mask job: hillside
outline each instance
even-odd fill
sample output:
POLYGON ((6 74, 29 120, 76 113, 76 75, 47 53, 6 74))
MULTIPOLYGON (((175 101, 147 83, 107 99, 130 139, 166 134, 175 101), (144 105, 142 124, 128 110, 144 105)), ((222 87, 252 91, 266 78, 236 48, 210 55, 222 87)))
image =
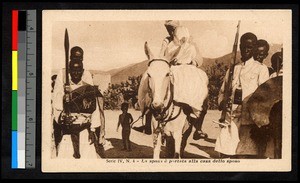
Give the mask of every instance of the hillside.
MULTIPOLYGON (((130 64, 124 67, 114 69, 107 71, 94 70, 90 70, 91 74, 110 74, 111 76, 111 83, 114 84, 119 83, 128 79, 128 76, 138 76, 142 74, 146 71, 148 61, 146 60, 141 62, 133 64, 130 64)), ((223 63, 228 64, 231 58, 230 54, 229 54, 224 55, 224 56, 216 58, 204 58, 202 68, 205 68, 210 67, 217 62, 218 63, 223 63)), ((269 54, 264 63, 268 66, 272 65, 271 64, 271 57, 275 52, 280 51, 281 47, 281 45, 277 44, 271 44, 270 47, 269 54)), ((237 58, 237 62, 240 62, 240 54, 238 51, 237 58)), ((53 69, 52 74, 57 74, 58 70, 54 70, 53 69)))
POLYGON ((89 72, 93 75, 102 74, 100 75, 107 74, 111 74, 109 72, 98 70, 89 70, 89 72))
POLYGON ((111 76, 112 76, 111 80, 112 84, 121 83, 119 82, 126 81, 128 78, 128 76, 138 76, 142 74, 146 71, 147 67, 147 65, 148 61, 146 60, 135 64, 131 64, 131 65, 129 68, 128 66, 121 69, 118 70, 120 71, 113 73, 112 71, 111 76))
POLYGON ((112 69, 105 72, 111 73, 109 74, 112 76, 125 69, 133 66, 134 65, 136 64, 134 63, 132 64, 130 64, 126 66, 118 68, 112 69))

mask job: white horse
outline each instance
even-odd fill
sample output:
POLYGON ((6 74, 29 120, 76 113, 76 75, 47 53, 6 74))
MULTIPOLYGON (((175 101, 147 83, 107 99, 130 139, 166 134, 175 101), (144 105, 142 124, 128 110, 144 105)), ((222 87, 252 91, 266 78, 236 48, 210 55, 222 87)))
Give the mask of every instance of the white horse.
MULTIPOLYGON (((187 139, 193 127, 186 121, 190 118, 190 114, 193 113, 193 109, 189 105, 174 101, 174 78, 171 69, 170 61, 177 55, 180 50, 180 48, 172 55, 170 55, 162 59, 155 59, 148 46, 145 42, 145 52, 149 61, 147 70, 143 75, 139 89, 138 98, 142 113, 143 115, 148 110, 154 115, 153 128, 154 140, 153 138, 154 151, 153 158, 156 159, 160 158, 161 145, 166 138, 166 145, 169 157, 178 158, 182 157, 186 145, 187 139)), ((204 91, 208 91, 206 87, 204 91)))

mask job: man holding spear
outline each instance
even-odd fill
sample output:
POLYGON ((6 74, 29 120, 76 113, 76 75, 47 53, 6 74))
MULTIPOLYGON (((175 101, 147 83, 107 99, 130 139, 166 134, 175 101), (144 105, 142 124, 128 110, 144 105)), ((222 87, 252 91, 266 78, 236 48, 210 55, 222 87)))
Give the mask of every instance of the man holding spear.
MULTIPOLYGON (((269 79, 268 67, 259 62, 254 60, 253 57, 254 50, 256 46, 257 38, 253 33, 249 32, 246 33, 241 36, 239 45, 241 54, 241 63, 236 63, 237 48, 239 31, 238 31, 237 31, 234 44, 233 51, 233 61, 230 65, 229 69, 226 74, 224 80, 223 84, 220 91, 218 100, 221 111, 222 109, 222 114, 220 120, 218 122, 223 129, 221 129, 220 136, 217 138, 215 150, 221 153, 221 157, 225 157, 238 154, 248 154, 247 147, 242 147, 240 140, 241 134, 242 136, 246 133, 249 133, 249 129, 240 129, 240 124, 238 120, 241 114, 241 107, 244 99, 255 91, 257 87, 269 79)), ((244 140, 250 140, 249 138, 244 140)), ((239 24, 238 25, 238 30, 239 30, 239 24)))
POLYGON ((74 152, 73 157, 77 159, 81 157, 79 150, 79 142, 80 132, 87 129, 89 133, 89 139, 91 140, 91 144, 94 144, 96 152, 100 157, 104 158, 104 150, 103 146, 105 142, 105 121, 103 109, 103 97, 99 90, 93 84, 91 75, 86 73, 83 67, 83 50, 79 47, 73 47, 71 50, 70 63, 69 60, 69 42, 68 33, 66 29, 65 36, 66 68, 62 69, 60 73, 58 73, 54 90, 54 98, 53 102, 54 114, 54 121, 53 125, 54 129, 54 137, 56 149, 56 155, 58 155, 58 150, 59 144, 62 139, 63 135, 67 134, 71 135, 74 152))

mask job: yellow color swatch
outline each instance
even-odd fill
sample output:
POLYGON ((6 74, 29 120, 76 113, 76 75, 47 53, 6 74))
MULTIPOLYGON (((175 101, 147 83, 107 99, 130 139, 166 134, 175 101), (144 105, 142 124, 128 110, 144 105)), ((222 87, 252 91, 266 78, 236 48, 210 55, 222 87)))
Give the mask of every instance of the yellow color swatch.
POLYGON ((12 51, 12 90, 17 90, 18 88, 18 51, 12 51))

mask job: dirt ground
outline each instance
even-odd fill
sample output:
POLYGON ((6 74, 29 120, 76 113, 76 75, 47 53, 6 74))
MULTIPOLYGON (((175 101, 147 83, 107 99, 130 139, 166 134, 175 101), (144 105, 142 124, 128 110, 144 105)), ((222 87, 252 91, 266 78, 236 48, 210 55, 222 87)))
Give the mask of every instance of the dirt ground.
MULTIPOLYGON (((153 154, 153 139, 152 135, 148 135, 144 133, 132 129, 130 136, 132 151, 128 152, 126 151, 122 151, 123 146, 121 134, 121 126, 118 132, 116 131, 118 119, 119 114, 121 114, 121 110, 105 110, 106 128, 106 139, 110 142, 112 146, 108 149, 105 152, 107 158, 152 158, 153 154)), ((194 128, 188 140, 187 145, 185 149, 184 158, 218 158, 218 152, 214 151, 215 143, 218 134, 220 129, 218 125, 212 122, 214 120, 218 121, 220 117, 220 112, 211 110, 207 112, 207 114, 205 117, 202 129, 204 132, 208 134, 208 138, 196 141, 192 139, 192 135, 195 129, 194 128)), ((80 151, 82 159, 92 159, 97 158, 94 147, 93 145, 89 145, 88 136, 87 130, 83 130, 80 135, 80 151)), ((61 143, 59 148, 59 152, 57 158, 55 155, 55 150, 56 149, 52 148, 52 157, 55 158, 69 159, 67 158, 73 159, 73 149, 71 140, 69 135, 65 135, 61 143)), ((129 109, 128 113, 131 113, 135 121, 140 116, 140 112, 133 109, 129 109)), ((138 127, 142 125, 142 120, 140 120, 134 123, 133 127, 138 127)), ((161 157, 165 157, 165 148, 166 147, 162 146, 162 150, 161 157)))

